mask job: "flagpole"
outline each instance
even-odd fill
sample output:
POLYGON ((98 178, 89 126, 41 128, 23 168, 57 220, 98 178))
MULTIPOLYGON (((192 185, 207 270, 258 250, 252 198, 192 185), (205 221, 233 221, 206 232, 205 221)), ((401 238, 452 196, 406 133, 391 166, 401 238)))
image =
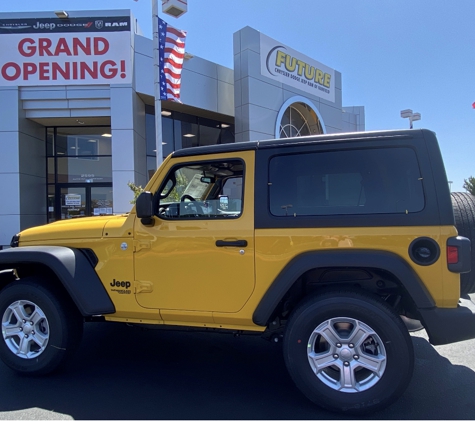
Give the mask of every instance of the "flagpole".
POLYGON ((155 120, 156 142, 156 160, 157 170, 163 161, 162 142, 162 127, 161 112, 160 89, 160 68, 159 57, 158 14, 158 0, 152 0, 152 9, 153 31, 153 47, 154 69, 154 90, 155 120))

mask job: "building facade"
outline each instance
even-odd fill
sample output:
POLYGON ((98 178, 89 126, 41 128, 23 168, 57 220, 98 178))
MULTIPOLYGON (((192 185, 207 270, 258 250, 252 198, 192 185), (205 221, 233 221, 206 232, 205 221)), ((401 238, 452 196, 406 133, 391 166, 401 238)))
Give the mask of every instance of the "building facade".
MULTIPOLYGON (((129 10, 97 10, 93 11, 68 11, 68 16, 60 18, 52 12, 0 13, 0 149, 0 183, 2 194, 0 206, 0 245, 8 245, 12 235, 25 228, 58 220, 83 216, 124 213, 130 211, 133 194, 127 185, 129 181, 143 187, 157 168, 154 105, 153 56, 152 40, 144 37, 136 20, 129 10)), ((181 103, 162 102, 163 155, 187 147, 316 134, 365 130, 364 106, 342 107, 341 73, 249 27, 245 27, 233 35, 234 68, 230 69, 187 53, 182 72, 181 103)))

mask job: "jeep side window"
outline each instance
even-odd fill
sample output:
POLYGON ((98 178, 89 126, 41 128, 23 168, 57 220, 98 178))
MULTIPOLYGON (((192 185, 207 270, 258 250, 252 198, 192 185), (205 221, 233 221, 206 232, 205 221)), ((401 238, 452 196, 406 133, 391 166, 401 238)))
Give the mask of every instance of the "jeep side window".
POLYGON ((276 156, 271 159, 269 169, 269 178, 270 210, 273 215, 293 217, 317 215, 353 214, 406 213, 421 211, 424 207, 424 198, 422 180, 415 152, 409 148, 382 148, 324 152, 276 156))
POLYGON ((159 202, 158 217, 165 219, 221 219, 238 218, 242 213, 244 163, 240 160, 223 160, 202 162, 176 166, 172 168, 158 192, 159 202))

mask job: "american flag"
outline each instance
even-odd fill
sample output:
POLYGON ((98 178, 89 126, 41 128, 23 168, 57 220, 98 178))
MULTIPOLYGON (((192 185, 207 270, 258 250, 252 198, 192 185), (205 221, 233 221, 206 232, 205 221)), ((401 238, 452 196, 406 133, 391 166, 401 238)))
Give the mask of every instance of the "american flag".
POLYGON ((158 17, 159 50, 160 88, 160 100, 170 100, 180 102, 180 96, 181 74, 185 51, 185 44, 186 32, 175 28, 169 25, 158 17))

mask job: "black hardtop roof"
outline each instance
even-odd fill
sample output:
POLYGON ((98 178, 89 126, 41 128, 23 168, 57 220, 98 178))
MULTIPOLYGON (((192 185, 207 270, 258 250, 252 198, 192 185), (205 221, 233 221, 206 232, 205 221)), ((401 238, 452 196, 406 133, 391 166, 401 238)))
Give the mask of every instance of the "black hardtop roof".
POLYGON ((181 157, 242 151, 276 147, 288 147, 297 145, 309 145, 315 143, 349 142, 353 141, 391 139, 408 139, 418 137, 435 138, 435 133, 426 129, 407 129, 405 130, 393 130, 343 133, 326 134, 301 137, 273 139, 269 140, 255 141, 217 145, 213 145, 187 148, 176 151, 172 153, 172 157, 181 157))

